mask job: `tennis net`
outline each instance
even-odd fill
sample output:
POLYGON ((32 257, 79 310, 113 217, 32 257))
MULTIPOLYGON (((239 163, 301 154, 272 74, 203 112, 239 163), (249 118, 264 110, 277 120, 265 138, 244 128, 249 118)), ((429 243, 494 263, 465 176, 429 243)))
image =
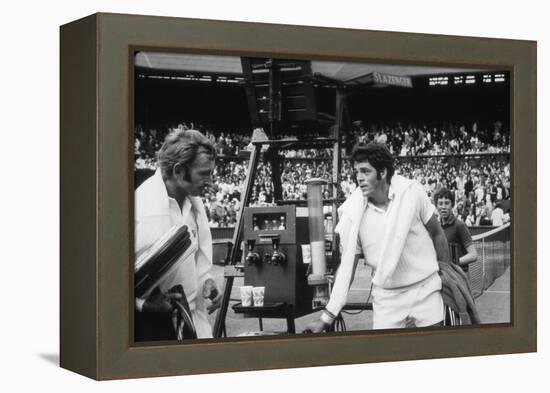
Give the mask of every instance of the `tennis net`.
POLYGON ((492 285, 494 281, 504 273, 510 267, 510 224, 508 223, 502 226, 481 234, 472 237, 472 239, 478 255, 477 261, 469 265, 469 270, 468 272, 470 280, 472 292, 477 299, 484 291, 492 285))

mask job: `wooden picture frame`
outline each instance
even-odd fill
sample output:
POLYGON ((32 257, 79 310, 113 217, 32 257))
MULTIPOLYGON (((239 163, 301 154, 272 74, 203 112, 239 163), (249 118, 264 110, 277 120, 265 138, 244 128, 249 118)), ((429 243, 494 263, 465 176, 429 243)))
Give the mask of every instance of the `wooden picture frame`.
POLYGON ((61 27, 61 275, 60 317, 61 337, 60 362, 63 367, 97 380, 375 362, 528 352, 537 350, 536 248, 537 178, 536 157, 536 42, 526 41, 233 22, 99 13, 65 25, 61 27), (457 330, 428 329, 418 330, 367 332, 300 337, 278 337, 255 340, 234 338, 200 341, 178 345, 138 346, 132 344, 130 318, 134 301, 131 289, 133 225, 130 212, 133 205, 131 166, 133 96, 130 89, 133 51, 136 47, 191 53, 292 57, 325 60, 342 60, 402 64, 474 67, 496 67, 509 70, 511 75, 512 217, 511 323, 464 328, 457 330))

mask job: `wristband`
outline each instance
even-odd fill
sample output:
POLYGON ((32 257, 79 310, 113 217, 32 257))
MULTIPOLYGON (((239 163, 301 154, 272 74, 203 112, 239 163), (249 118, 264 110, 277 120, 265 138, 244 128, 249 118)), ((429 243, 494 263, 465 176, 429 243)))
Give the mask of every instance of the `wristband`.
POLYGON ((325 309, 321 315, 320 318, 320 320, 328 326, 329 326, 333 323, 336 318, 336 316, 329 311, 325 309))

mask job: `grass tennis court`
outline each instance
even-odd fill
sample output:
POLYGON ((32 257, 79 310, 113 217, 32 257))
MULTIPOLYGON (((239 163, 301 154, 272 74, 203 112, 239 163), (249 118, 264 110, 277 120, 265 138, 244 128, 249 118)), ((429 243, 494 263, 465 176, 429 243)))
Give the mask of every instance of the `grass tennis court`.
MULTIPOLYGON (((510 226, 507 224, 472 237, 478 254, 478 260, 470 265, 468 274, 472 291, 476 299, 476 304, 483 324, 506 323, 510 322, 510 226)), ((229 337, 260 331, 258 318, 246 318, 241 314, 235 314, 231 306, 240 300, 239 287, 243 285, 244 278, 236 278, 233 285, 230 304, 226 319, 227 333, 229 337)), ((371 283, 371 269, 361 260, 358 265, 355 277, 348 296, 348 303, 364 303, 368 300, 371 283)), ((356 311, 342 312, 347 331, 371 330, 372 326, 372 311, 365 310, 360 312, 356 311)), ((286 319, 263 319, 263 330, 269 332, 286 332, 286 319)), ((302 332, 308 323, 320 317, 318 312, 295 319, 296 333, 302 332)), ((214 273, 219 282, 223 282, 223 266, 214 266, 214 273)), ((214 324, 214 315, 210 321, 214 324)))
MULTIPOLYGON (((510 321, 510 270, 508 267, 482 295, 475 300, 483 323, 506 323, 510 321)), ((243 278, 236 278, 234 284, 231 298, 236 300, 230 304, 226 320, 227 333, 230 338, 244 333, 259 331, 259 323, 257 318, 244 318, 242 314, 235 314, 230 307, 239 299, 239 288, 243 283, 243 278)), ((370 287, 370 269, 365 264, 359 263, 356 277, 349 294, 349 302, 365 302, 368 296, 370 287)), ((347 331, 369 330, 372 328, 372 311, 364 311, 355 315, 344 315, 347 331)), ((264 331, 285 333, 286 329, 286 321, 282 319, 263 319, 264 331)), ((295 319, 297 333, 303 331, 308 323, 318 318, 319 313, 314 313, 295 319)), ((223 267, 215 266, 216 278, 223 282, 223 267)), ((210 322, 214 323, 213 315, 210 322)))

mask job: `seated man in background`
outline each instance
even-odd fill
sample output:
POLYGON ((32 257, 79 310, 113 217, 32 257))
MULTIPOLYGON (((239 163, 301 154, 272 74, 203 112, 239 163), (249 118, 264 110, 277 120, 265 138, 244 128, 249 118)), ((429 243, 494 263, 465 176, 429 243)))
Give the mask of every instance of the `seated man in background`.
POLYGON ((477 260, 477 252, 474 245, 469 231, 465 223, 453 214, 454 198, 454 194, 446 188, 442 188, 434 195, 434 201, 438 210, 441 224, 450 247, 456 249, 456 260, 453 260, 454 263, 458 263, 466 273, 469 265, 477 260))

